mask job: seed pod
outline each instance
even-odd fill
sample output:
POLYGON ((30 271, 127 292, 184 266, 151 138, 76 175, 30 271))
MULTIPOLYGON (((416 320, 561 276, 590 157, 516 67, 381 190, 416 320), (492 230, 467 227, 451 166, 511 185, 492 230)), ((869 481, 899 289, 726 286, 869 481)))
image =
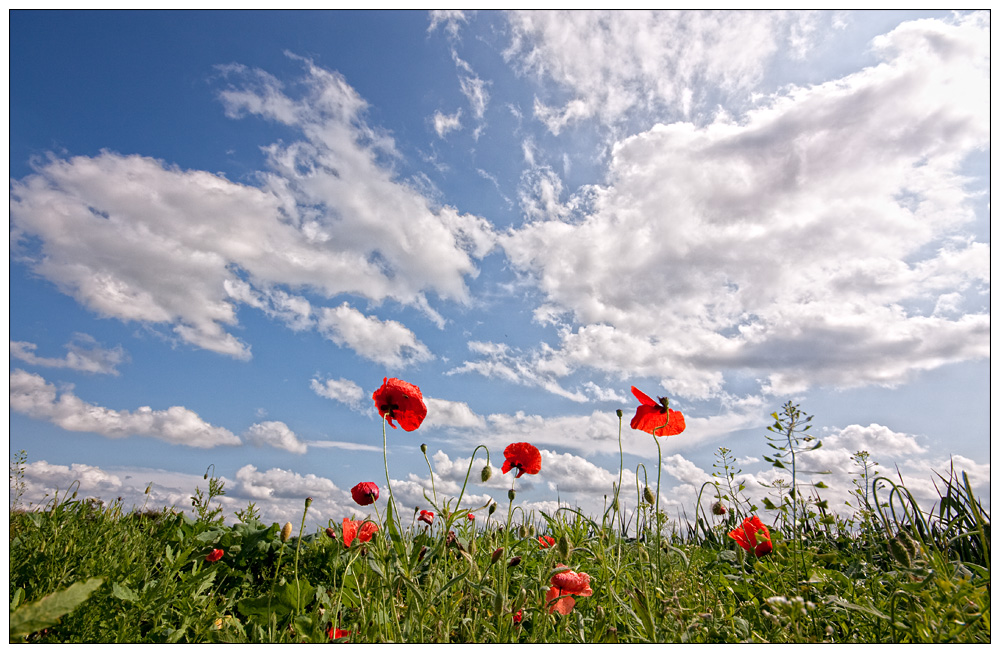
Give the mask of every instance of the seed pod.
POLYGON ((291 522, 286 522, 281 531, 280 537, 282 542, 287 542, 291 535, 292 531, 292 526, 291 522))
POLYGON ((648 486, 645 486, 643 493, 643 499, 651 506, 655 505, 655 498, 652 492, 648 486))
POLYGON ((481 482, 485 483, 490 480, 492 474, 492 470, 491 466, 487 464, 483 468, 481 474, 481 482))

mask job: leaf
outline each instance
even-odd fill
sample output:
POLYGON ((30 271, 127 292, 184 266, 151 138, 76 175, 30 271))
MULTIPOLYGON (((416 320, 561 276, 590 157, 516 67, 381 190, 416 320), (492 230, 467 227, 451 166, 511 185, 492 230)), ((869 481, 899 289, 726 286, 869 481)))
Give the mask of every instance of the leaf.
POLYGON ((832 605, 854 611, 858 611, 872 615, 880 619, 887 620, 890 618, 873 607, 861 606, 850 602, 835 595, 829 595, 825 600, 827 604, 832 605))
POLYGON ((139 595, 133 590, 116 582, 113 582, 112 587, 112 595, 116 598, 132 603, 137 603, 140 599, 139 595))
POLYGON ((15 591, 12 596, 10 604, 10 609, 11 611, 15 610, 23 599, 24 593, 24 589, 19 587, 15 591))
POLYGON ((78 582, 63 590, 51 593, 37 601, 23 605, 10 615, 10 637, 12 641, 42 629, 55 625, 61 617, 69 613, 89 598, 92 593, 103 583, 104 578, 92 578, 85 581, 78 582))

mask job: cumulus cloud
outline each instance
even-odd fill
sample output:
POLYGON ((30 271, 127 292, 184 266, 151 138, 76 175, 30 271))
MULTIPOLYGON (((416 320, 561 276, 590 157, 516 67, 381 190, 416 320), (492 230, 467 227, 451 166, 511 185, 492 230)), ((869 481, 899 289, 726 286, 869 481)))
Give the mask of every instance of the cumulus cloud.
POLYGON ((320 396, 346 404, 354 410, 361 410, 362 401, 365 397, 365 392, 356 382, 344 378, 320 380, 319 378, 313 378, 310 383, 311 389, 320 396))
POLYGON ((128 355, 120 345, 110 349, 102 348, 92 336, 77 332, 65 347, 69 352, 62 358, 39 357, 35 353, 37 347, 36 343, 10 340, 10 356, 31 365, 47 367, 63 368, 90 373, 118 375, 118 365, 128 361, 128 355))
POLYGON ((345 346, 353 350, 359 355, 391 368, 400 368, 412 363, 430 360, 433 356, 425 345, 417 339, 413 332, 400 323, 392 320, 383 321, 373 316, 368 316, 345 303, 335 308, 326 308, 322 310, 318 323, 318 328, 323 335, 340 346, 345 346))
MULTIPOLYGON (((782 90, 736 120, 723 116, 702 127, 686 121, 660 125, 615 143, 606 185, 584 187, 563 201, 559 193, 536 191, 527 223, 504 234, 500 242, 513 267, 533 279, 545 296, 540 320, 563 320, 556 345, 515 353, 491 342, 474 345, 481 358, 456 368, 562 391, 562 379, 581 369, 659 378, 670 393, 695 398, 719 396, 732 370, 758 377, 763 391, 785 394, 817 386, 899 385, 920 371, 989 355, 989 243, 978 242, 966 230, 976 215, 962 162, 989 146, 988 19, 976 14, 951 21, 929 20, 906 23, 872 43, 881 63, 826 83, 782 90), (928 314, 938 299, 943 310, 928 314)), ((558 189, 553 180, 536 188, 558 189)))
POLYGON ((535 98, 534 113, 554 135, 575 122, 594 117, 606 124, 614 124, 634 112, 667 111, 679 116, 690 116, 696 107, 720 96, 742 97, 762 79, 765 65, 785 42, 792 40, 799 53, 808 48, 808 33, 802 29, 804 17, 800 15, 774 12, 570 11, 520 11, 507 13, 512 40, 504 55, 519 71, 553 83, 560 93, 555 98, 535 98))
POLYGON ((457 110, 456 113, 448 115, 444 114, 436 110, 432 118, 432 124, 439 138, 444 138, 447 133, 461 129, 461 110, 457 110))
POLYGON ((306 453, 308 448, 285 423, 278 421, 269 421, 253 424, 243 435, 244 441, 255 446, 268 446, 288 451, 292 453, 302 454, 306 453))
MULTIPOLYGON (((235 64, 219 69, 233 83, 219 93, 228 117, 254 115, 283 123, 302 134, 304 139, 265 146, 269 169, 258 176, 258 187, 239 184, 207 171, 183 170, 152 158, 105 151, 95 157, 47 158, 36 163, 33 175, 11 182, 11 251, 34 271, 98 315, 168 327, 185 343, 242 359, 251 358, 250 346, 228 331, 237 324, 237 307, 245 302, 297 329, 309 328, 316 318, 300 292, 308 289, 330 298, 346 292, 378 302, 388 299, 419 309, 440 326, 441 320, 429 304, 428 292, 448 301, 468 302, 466 278, 478 272, 473 260, 491 249, 495 238, 487 220, 446 207, 436 207, 405 180, 396 178, 391 164, 399 155, 390 136, 364 122, 366 103, 340 75, 303 61, 306 72, 299 97, 286 94, 280 81, 264 72, 235 64)), ((418 359, 426 354, 417 346, 418 359)))
POLYGON ((171 443, 201 448, 241 444, 240 439, 228 430, 205 422, 194 412, 178 405, 164 410, 155 410, 145 406, 132 411, 119 411, 85 402, 72 393, 72 385, 60 391, 41 376, 18 369, 10 372, 10 409, 36 419, 44 419, 66 430, 90 432, 111 438, 123 438, 135 435, 154 438, 171 443))
POLYGON ((465 402, 461 402, 425 397, 425 401, 428 410, 427 416, 422 424, 423 428, 434 427, 452 427, 478 429, 484 429, 487 423, 482 416, 475 414, 465 402))

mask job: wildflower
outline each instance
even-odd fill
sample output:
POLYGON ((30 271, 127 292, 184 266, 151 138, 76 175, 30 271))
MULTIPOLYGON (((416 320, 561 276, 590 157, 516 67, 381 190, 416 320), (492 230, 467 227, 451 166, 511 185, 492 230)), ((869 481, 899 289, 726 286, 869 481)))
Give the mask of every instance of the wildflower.
POLYGON ((555 545, 555 539, 550 536, 539 536, 538 540, 540 545, 541 549, 549 548, 555 545))
POLYGON ((712 506, 712 510, 713 514, 719 516, 724 515, 727 511, 726 506, 720 501, 716 501, 712 506))
POLYGON ((418 428, 426 416, 427 410, 419 387, 395 378, 384 378, 382 386, 373 393, 373 398, 379 413, 393 428, 397 428, 392 420, 397 420, 400 426, 407 431, 412 431, 418 428))
POLYGON ((561 568, 562 570, 552 576, 551 581, 552 585, 546 594, 546 601, 550 604, 549 612, 558 612, 563 615, 567 615, 573 610, 575 603, 573 596, 592 596, 592 590, 589 584, 590 578, 588 574, 575 572, 565 568, 561 568))
POLYGON ((421 510, 417 521, 422 521, 429 525, 432 525, 435 516, 435 512, 425 510, 421 510))
POLYGON ((505 474, 512 469, 518 469, 515 478, 520 478, 524 473, 533 474, 539 473, 541 466, 541 456, 539 450, 530 443, 513 443, 507 446, 504 451, 505 461, 501 469, 503 474, 505 474))
POLYGON ((523 610, 519 610, 514 614, 512 615, 513 623, 519 626, 523 619, 523 610))
POLYGON ((222 558, 224 554, 224 550, 220 549, 213 549, 205 558, 206 562, 212 563, 216 562, 222 558))
POLYGON ((475 515, 471 513, 468 513, 467 515, 467 519, 470 521, 475 521, 475 515))
POLYGON ((663 397, 659 398, 659 402, 654 402, 651 398, 632 386, 631 391, 640 402, 635 414, 630 423, 631 429, 640 430, 658 436, 671 436, 681 433, 685 428, 685 421, 681 412, 668 409, 668 400, 663 397))
POLYGON ((749 552, 753 552, 759 558, 772 552, 772 545, 769 531, 756 514, 744 520, 743 524, 729 533, 729 537, 733 539, 744 549, 749 552), (760 540, 758 543, 758 534, 760 534, 760 540))
POLYGON ((335 627, 335 624, 331 623, 327 632, 329 639, 333 640, 346 637, 350 635, 352 631, 346 630, 342 630, 335 627))
POLYGON ((363 543, 370 541, 373 535, 378 531, 378 526, 374 523, 369 521, 359 522, 344 517, 342 528, 345 547, 350 547, 351 543, 356 539, 363 543))
POLYGON ((370 505, 379 499, 379 488, 374 482, 361 482, 352 488, 351 492, 353 499, 358 505, 363 506, 370 505))
POLYGON ((291 535, 292 531, 292 526, 291 522, 286 522, 286 523, 281 530, 280 537, 282 542, 287 542, 291 535))

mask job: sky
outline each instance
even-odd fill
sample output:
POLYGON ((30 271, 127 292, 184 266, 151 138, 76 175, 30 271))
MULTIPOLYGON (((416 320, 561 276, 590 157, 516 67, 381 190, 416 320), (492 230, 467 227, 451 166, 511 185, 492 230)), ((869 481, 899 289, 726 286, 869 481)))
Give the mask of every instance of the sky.
POLYGON ((660 505, 676 523, 688 517, 727 449, 749 496, 759 503, 783 473, 765 461, 770 415, 791 400, 809 415, 822 448, 800 457, 801 481, 822 480, 830 509, 848 513, 860 450, 929 508, 951 467, 966 473, 987 506, 990 492, 989 13, 922 11, 531 12, 461 11, 128 12, 10 12, 10 455, 26 451, 21 505, 37 507, 68 491, 133 508, 186 508, 208 472, 222 478, 226 494, 217 500, 228 520, 253 502, 266 522, 299 522, 308 495, 310 529, 373 512, 352 502, 349 488, 366 480, 385 488, 382 422, 370 397, 388 376, 420 386, 429 412, 418 431, 387 430, 387 467, 403 514, 459 494, 471 468, 462 506, 479 510, 493 499, 504 508, 513 481, 519 507, 536 516, 567 505, 600 516, 621 473, 624 510, 634 512, 638 486, 660 484, 660 505), (631 385, 683 412, 687 430, 660 440, 662 468, 653 436, 628 427, 637 405, 631 385), (539 475, 501 475, 504 448, 512 442, 531 442, 543 452, 539 475), (487 448, 494 474, 480 482, 487 448))

